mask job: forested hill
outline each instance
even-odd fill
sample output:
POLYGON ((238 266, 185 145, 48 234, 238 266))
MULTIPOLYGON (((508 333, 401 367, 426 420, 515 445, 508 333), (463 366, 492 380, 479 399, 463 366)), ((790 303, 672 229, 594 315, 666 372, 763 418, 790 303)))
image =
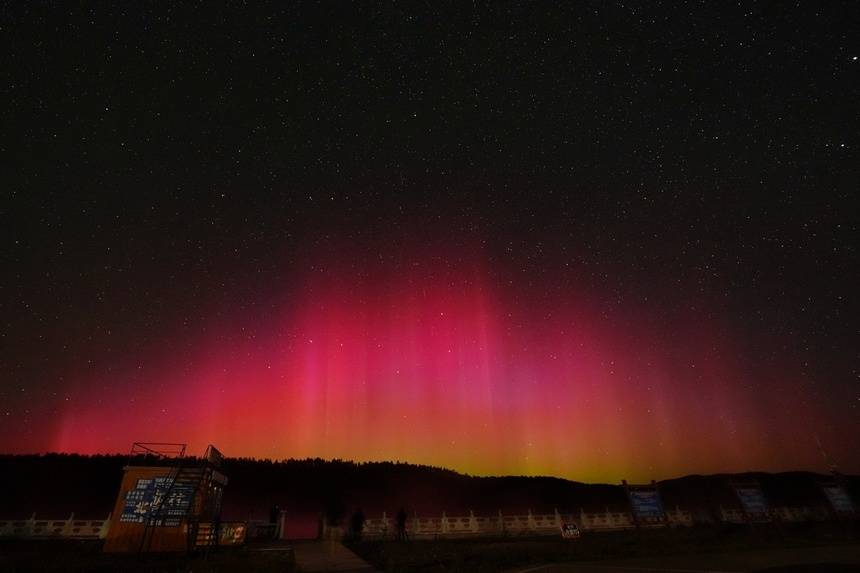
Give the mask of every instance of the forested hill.
MULTIPOLYGON (((556 508, 563 512, 602 511, 606 508, 624 510, 628 507, 624 491, 620 485, 588 484, 548 477, 474 477, 439 468, 392 462, 359 463, 314 459, 281 461, 227 458, 222 469, 229 478, 224 500, 224 511, 226 519, 264 518, 275 504, 296 514, 308 515, 323 512, 338 516, 361 507, 366 514, 394 513, 402 507, 419 514, 465 513, 472 509, 478 514, 533 512, 551 512, 556 508)), ((48 454, 44 455, 0 455, 0 517, 23 517, 35 512, 44 516, 64 516, 71 512, 82 518, 102 517, 111 511, 128 457, 119 455, 103 456, 84 456, 72 454, 48 454)), ((659 482, 661 494, 667 507, 679 506, 702 515, 716 516, 720 506, 735 507, 737 502, 728 484, 728 475, 691 476, 659 482)), ((804 472, 789 472, 777 474, 756 473, 734 476, 739 479, 758 479, 772 505, 817 505, 826 503, 816 483, 828 476, 804 472)), ((860 476, 846 478, 855 503, 860 499, 860 476)))

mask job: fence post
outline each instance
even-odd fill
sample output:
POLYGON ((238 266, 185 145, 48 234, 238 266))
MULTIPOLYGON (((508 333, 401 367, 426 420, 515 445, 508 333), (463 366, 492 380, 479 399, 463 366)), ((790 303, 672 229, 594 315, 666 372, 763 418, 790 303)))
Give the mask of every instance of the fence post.
POLYGON ((287 514, 286 510, 282 509, 279 512, 277 529, 275 537, 282 540, 286 538, 286 522, 287 514))
POLYGON ((109 531, 111 525, 111 521, 112 513, 109 513, 106 518, 102 524, 98 535, 99 539, 105 539, 109 531))
POLYGON ((472 533, 478 533, 480 532, 476 517, 475 516, 473 510, 470 510, 469 524, 469 528, 472 533))
MULTIPOLYGON (((65 537, 71 536, 73 527, 74 516, 74 512, 72 512, 69 517, 66 521, 61 535, 65 537)), ((35 513, 34 516, 35 518, 35 513)))

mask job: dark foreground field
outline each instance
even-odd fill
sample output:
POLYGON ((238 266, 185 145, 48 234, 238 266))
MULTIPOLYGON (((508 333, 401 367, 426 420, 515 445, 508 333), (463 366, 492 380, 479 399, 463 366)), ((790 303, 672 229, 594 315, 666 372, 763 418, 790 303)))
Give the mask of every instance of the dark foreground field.
MULTIPOLYGON (((377 568, 392 571, 448 572, 455 571, 489 572, 524 569, 555 563, 598 563, 604 566, 619 564, 631 567, 652 567, 670 569, 751 571, 794 563, 840 562, 851 566, 843 570, 860 571, 860 541, 854 528, 835 524, 816 524, 780 528, 766 527, 700 527, 688 529, 656 530, 586 534, 581 540, 571 541, 553 537, 542 538, 481 540, 473 539, 415 542, 393 542, 371 541, 347 543, 350 548, 377 568)), ((566 569, 539 569, 546 573, 566 569)))
MULTIPOLYGON (((347 546, 378 570, 394 572, 418 571, 428 573, 529 571, 535 573, 624 573, 654 571, 766 571, 776 573, 799 573, 803 571, 841 573, 860 570, 860 541, 855 527, 837 524, 816 524, 790 527, 721 527, 586 534, 581 540, 571 541, 555 537, 535 538, 460 539, 403 542, 383 541, 347 542, 347 546)), ((310 547, 309 542, 281 545, 255 545, 198 556, 147 556, 102 554, 99 542, 25 541, 0 542, 0 573, 77 571, 82 572, 176 573, 289 572, 298 570, 289 547, 294 547, 299 554, 310 547)), ((325 556, 330 550, 326 541, 315 552, 325 556)), ((324 565, 315 570, 337 570, 325 567, 325 561, 315 560, 324 565)))
POLYGON ((6 541, 0 542, 0 573, 68 572, 105 573, 246 573, 254 572, 269 573, 295 571, 292 553, 285 551, 255 551, 250 548, 232 549, 206 555, 136 555, 106 554, 101 551, 101 542, 93 541, 6 541))

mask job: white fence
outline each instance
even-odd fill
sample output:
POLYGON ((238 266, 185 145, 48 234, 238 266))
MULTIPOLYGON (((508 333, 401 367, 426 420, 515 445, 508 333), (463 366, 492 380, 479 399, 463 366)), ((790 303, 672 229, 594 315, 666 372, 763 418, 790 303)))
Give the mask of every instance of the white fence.
POLYGON ((689 511, 680 509, 680 507, 677 507, 673 510, 666 510, 666 518, 669 524, 675 526, 694 526, 694 521, 693 514, 689 511))
POLYGON ((766 513, 758 515, 749 515, 739 508, 720 508, 721 520, 725 523, 741 524, 752 522, 761 522, 778 521, 796 523, 814 521, 826 521, 832 518, 828 510, 824 507, 794 506, 780 506, 769 509, 766 513))
POLYGON ((76 520, 73 512, 68 519, 37 519, 34 513, 29 519, 17 520, 8 520, 0 519, 0 537, 6 538, 13 537, 37 539, 48 538, 87 539, 105 539, 110 525, 110 515, 104 520, 76 520))
POLYGON ((797 506, 794 507, 786 506, 776 507, 771 510, 771 514, 774 518, 782 521, 791 522, 824 521, 831 519, 830 512, 824 507, 819 507, 797 506))
MULTIPOLYGON (((636 524, 630 512, 613 512, 608 510, 596 513, 560 514, 557 510, 552 514, 505 515, 500 510, 496 516, 476 516, 472 511, 466 516, 447 516, 444 511, 440 517, 414 517, 407 519, 406 532, 412 538, 433 538, 443 536, 560 535, 562 523, 574 523, 584 531, 615 531, 635 528, 636 524)), ((0 538, 19 538, 42 539, 50 538, 67 539, 105 539, 110 526, 110 515, 101 520, 76 520, 73 512, 67 519, 38 519, 34 513, 29 519, 0 519, 0 538)), ((759 516, 760 521, 776 520, 787 522, 824 521, 832 518, 825 507, 782 507, 771 508, 766 516, 759 516)), ((394 538, 397 533, 396 520, 383 513, 382 517, 366 519, 362 535, 371 538, 394 538)), ((691 526, 695 523, 691 512, 676 508, 666 511, 666 521, 640 524, 647 526, 691 526)), ((748 523, 751 519, 739 509, 720 507, 722 521, 728 523, 748 523)), ((327 526, 323 521, 323 536, 339 538, 343 535, 343 528, 327 526)), ((265 524, 274 534, 278 528, 272 524, 265 524)), ((253 536, 254 524, 249 524, 249 538, 253 536)))
MULTIPOLYGON (((560 535, 562 524, 577 524, 581 530, 615 531, 635 528, 636 524, 630 512, 613 512, 608 510, 598 513, 560 514, 557 510, 552 514, 534 514, 506 515, 501 512, 494 516, 477 516, 472 512, 463 516, 447 516, 444 511, 439 517, 424 517, 414 516, 406 521, 406 532, 409 537, 419 539, 425 538, 466 536, 543 535, 560 535)), ((365 519, 362 536, 369 538, 394 538, 397 534, 396 520, 383 513, 382 517, 365 519)), ((655 526, 691 526, 693 522, 692 513, 675 508, 667 513, 667 520, 648 525, 655 526)), ((340 538, 343 534, 343 527, 329 527, 323 522, 323 536, 327 538, 340 538)))

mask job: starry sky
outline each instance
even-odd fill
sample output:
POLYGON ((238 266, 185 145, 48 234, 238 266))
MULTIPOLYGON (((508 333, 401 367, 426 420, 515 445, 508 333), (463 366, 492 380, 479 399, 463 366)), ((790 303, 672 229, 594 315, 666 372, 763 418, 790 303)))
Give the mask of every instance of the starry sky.
POLYGON ((374 5, 319 3, 140 5, 11 3, 0 8, 0 126, 0 452, 125 452, 133 441, 184 441, 200 452, 210 441, 232 456, 397 460, 436 465, 476 474, 546 474, 587 481, 664 478, 690 473, 828 468, 821 449, 845 471, 860 472, 860 378, 857 234, 860 7, 854 2, 767 2, 727 3, 618 2, 374 5))

